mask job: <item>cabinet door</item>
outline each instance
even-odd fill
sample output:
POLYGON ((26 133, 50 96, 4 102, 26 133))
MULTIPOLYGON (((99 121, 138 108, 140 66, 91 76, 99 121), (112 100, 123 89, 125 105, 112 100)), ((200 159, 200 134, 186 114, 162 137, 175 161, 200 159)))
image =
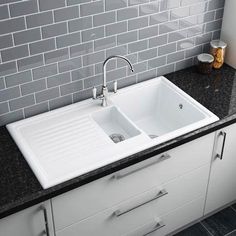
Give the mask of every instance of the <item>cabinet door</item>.
POLYGON ((41 204, 32 207, 17 213, 9 216, 0 220, 0 236, 52 236, 54 235, 52 223, 52 215, 51 210, 50 201, 48 201, 41 204))
POLYGON ((214 150, 213 154, 211 171, 210 176, 208 191, 205 212, 207 214, 235 200, 236 200, 236 124, 233 124, 217 132, 216 137, 214 150))

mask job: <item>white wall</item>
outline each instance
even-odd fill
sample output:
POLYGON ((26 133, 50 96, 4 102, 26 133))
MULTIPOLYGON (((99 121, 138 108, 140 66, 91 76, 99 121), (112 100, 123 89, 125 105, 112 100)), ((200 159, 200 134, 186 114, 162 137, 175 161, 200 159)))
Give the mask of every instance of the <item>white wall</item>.
POLYGON ((226 58, 225 62, 230 65, 236 69, 236 0, 226 0, 225 3, 224 15, 222 28, 221 35, 221 40, 227 43, 228 45, 228 47, 226 53, 226 58))

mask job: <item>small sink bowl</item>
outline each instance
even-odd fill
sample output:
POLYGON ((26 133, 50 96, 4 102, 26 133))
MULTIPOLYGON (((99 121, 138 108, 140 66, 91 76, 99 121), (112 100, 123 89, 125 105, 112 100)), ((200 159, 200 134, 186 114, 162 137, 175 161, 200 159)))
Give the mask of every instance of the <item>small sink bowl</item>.
POLYGON ((134 85, 132 89, 123 89, 120 94, 113 96, 112 101, 117 106, 142 130, 151 138, 154 139, 182 128, 188 128, 190 131, 218 120, 216 116, 176 86, 163 77, 159 77, 159 78, 151 80, 141 84, 134 85))
POLYGON ((120 112, 116 107, 110 107, 100 111, 93 114, 92 113, 92 117, 94 120, 103 130, 111 139, 114 143, 118 143, 138 135, 142 133, 132 124, 131 123, 125 115, 120 112))

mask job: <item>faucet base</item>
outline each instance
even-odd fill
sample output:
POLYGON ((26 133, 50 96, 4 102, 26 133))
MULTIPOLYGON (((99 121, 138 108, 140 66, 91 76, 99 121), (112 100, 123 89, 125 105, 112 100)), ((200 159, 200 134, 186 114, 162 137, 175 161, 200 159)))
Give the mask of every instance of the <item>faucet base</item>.
POLYGON ((108 100, 107 102, 108 94, 108 90, 107 86, 103 86, 102 89, 102 104, 100 104, 104 107, 108 106, 108 100))

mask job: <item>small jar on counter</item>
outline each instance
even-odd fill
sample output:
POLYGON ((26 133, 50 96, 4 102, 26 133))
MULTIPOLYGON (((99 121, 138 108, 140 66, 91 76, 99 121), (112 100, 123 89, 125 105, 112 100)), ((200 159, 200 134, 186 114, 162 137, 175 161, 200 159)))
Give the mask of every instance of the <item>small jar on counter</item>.
POLYGON ((213 66, 216 70, 217 69, 221 68, 224 63, 226 47, 227 47, 227 44, 220 40, 212 40, 210 44, 210 52, 214 57, 214 61, 213 66))
POLYGON ((198 71, 203 74, 209 74, 211 73, 214 60, 214 57, 210 54, 203 53, 203 54, 198 55, 197 60, 198 58, 198 71))

